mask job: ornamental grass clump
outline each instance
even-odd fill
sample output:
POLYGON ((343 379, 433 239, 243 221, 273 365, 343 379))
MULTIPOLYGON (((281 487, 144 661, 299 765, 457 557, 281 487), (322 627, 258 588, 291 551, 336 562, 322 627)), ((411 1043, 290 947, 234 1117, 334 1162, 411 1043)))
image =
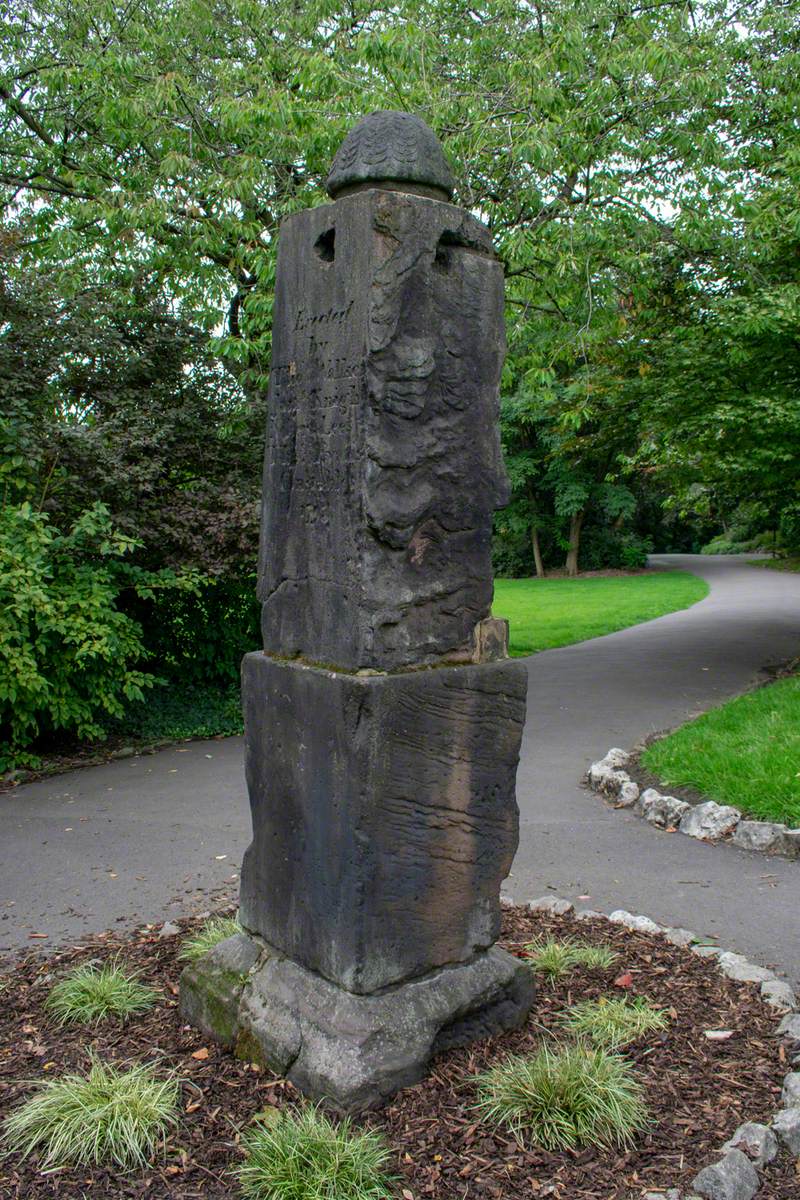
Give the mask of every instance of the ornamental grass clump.
POLYGON ((536 1054, 513 1057, 478 1078, 478 1109, 489 1123, 507 1126, 521 1144, 532 1144, 551 1152, 587 1147, 632 1147, 636 1134, 645 1128, 648 1118, 641 1085, 636 1079, 629 1062, 602 1049, 578 1043, 560 1047, 544 1044, 536 1054))
POLYGON ((237 1171, 243 1195, 254 1200, 388 1200, 392 1195, 391 1180, 383 1171, 391 1153, 375 1133, 354 1131, 348 1118, 335 1125, 316 1107, 308 1107, 296 1113, 282 1112, 269 1123, 259 1123, 242 1137, 246 1160, 237 1171))
POLYGON ((193 962, 199 959, 220 942, 243 931, 235 918, 225 917, 216 917, 208 920, 197 930, 182 941, 178 958, 184 961, 193 962))
POLYGON ((140 982, 136 972, 126 972, 115 961, 99 965, 88 962, 75 968, 52 988, 45 1001, 45 1007, 61 1024, 98 1022, 110 1016, 126 1019, 149 1010, 155 1003, 157 995, 153 988, 140 982))
POLYGON ((619 955, 607 945, 593 946, 582 942, 569 940, 561 942, 551 939, 530 943, 525 948, 534 970, 548 978, 552 982, 564 976, 580 965, 592 969, 606 969, 615 963, 619 955))
POLYGON ((93 1059, 88 1075, 71 1074, 42 1083, 37 1093, 8 1116, 2 1124, 2 1138, 9 1152, 27 1157, 33 1153, 40 1154, 40 1168, 53 1170, 72 1165, 86 1167, 111 1163, 123 1168, 144 1167, 162 1142, 169 1128, 177 1123, 179 1084, 173 1077, 160 1078, 150 1066, 138 1065, 124 1071, 93 1059))
POLYGON ((664 1031, 668 1026, 668 1017, 664 1010, 653 1007, 646 999, 639 997, 632 1000, 601 997, 597 1000, 579 1002, 566 1011, 561 1018, 563 1026, 573 1034, 587 1037, 597 1046, 612 1050, 623 1048, 649 1033, 664 1031))

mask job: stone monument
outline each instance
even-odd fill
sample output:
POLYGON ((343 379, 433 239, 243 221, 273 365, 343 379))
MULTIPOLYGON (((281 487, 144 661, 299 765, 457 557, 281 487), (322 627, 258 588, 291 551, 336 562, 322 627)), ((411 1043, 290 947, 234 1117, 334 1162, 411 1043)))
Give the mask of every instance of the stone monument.
POLYGON ((533 1003, 530 969, 494 945, 500 929, 499 891, 519 842, 515 779, 525 712, 526 668, 507 659, 507 626, 491 618, 491 514, 508 499, 498 433, 498 385, 504 353, 503 280, 487 228, 451 202, 453 178, 436 135, 414 114, 379 111, 355 126, 337 153, 326 186, 335 203, 292 215, 282 224, 277 268, 259 575, 264 650, 246 655, 242 666, 248 783, 254 834, 241 871, 240 935, 221 943, 181 976, 183 1016, 241 1054, 284 1074, 307 1094, 349 1111, 377 1103, 421 1077, 432 1054, 521 1024, 533 1003))

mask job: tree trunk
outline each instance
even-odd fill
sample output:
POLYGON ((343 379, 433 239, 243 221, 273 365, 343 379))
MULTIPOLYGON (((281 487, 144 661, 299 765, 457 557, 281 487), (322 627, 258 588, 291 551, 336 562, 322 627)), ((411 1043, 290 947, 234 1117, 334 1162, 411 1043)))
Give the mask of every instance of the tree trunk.
POLYGON ((578 559, 581 531, 585 515, 585 508, 572 514, 570 519, 569 542, 569 547, 565 564, 567 575, 574 578, 578 573, 578 559))
POLYGON ((545 578, 545 571, 542 560, 540 547, 538 526, 533 525, 531 531, 531 537, 535 566, 537 578, 545 578))

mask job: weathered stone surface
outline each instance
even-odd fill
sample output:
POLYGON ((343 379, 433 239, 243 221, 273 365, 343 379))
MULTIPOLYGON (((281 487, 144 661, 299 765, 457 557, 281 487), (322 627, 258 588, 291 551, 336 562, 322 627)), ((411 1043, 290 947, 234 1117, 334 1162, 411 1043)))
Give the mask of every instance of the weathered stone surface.
POLYGON ((631 759, 631 754, 623 749, 618 747, 611 747, 602 761, 613 768, 620 769, 627 767, 631 759))
POLYGON ((649 1191, 643 1194, 642 1200, 681 1200, 681 1193, 679 1189, 673 1188, 659 1191, 649 1191))
POLYGON ((185 971, 181 981, 181 1013, 214 1039, 236 1047, 237 1056, 263 1064, 287 1077, 309 1097, 324 1100, 343 1110, 358 1110, 384 1101, 392 1092, 421 1078, 432 1054, 521 1025, 534 999, 533 976, 528 967, 497 947, 479 955, 469 963, 440 970, 373 995, 359 996, 343 989, 249 938, 230 940, 249 942, 258 967, 234 987, 219 988, 221 971, 240 979, 234 968, 249 960, 224 944, 185 971))
POLYGON ((764 1001, 779 1012, 790 1012, 797 1007, 797 996, 789 984, 782 980, 772 979, 763 982, 760 989, 761 996, 764 1001))
POLYGON ((781 1103, 784 1108, 796 1107, 800 1106, 800 1072, 791 1072, 785 1076, 782 1089, 781 1098, 781 1103))
POLYGON ((769 1127, 758 1123, 748 1122, 740 1126, 729 1141, 723 1146, 723 1150, 728 1151, 736 1149, 747 1155, 757 1167, 763 1167, 774 1160, 778 1152, 778 1145, 776 1137, 769 1127))
POLYGON ((718 958, 726 952, 723 948, 712 944, 700 944, 691 946, 691 952, 696 955, 704 958, 709 957, 714 957, 718 958))
POLYGON ((648 789, 641 797, 637 806, 640 810, 642 815, 648 822, 661 828, 673 828, 677 827, 683 815, 690 807, 687 802, 667 795, 663 795, 652 789, 648 789))
POLYGON ((702 804, 690 807, 681 820, 680 832, 699 839, 716 840, 732 832, 741 818, 741 811, 731 806, 720 806, 711 800, 702 804))
POLYGON ((772 1128, 779 1140, 793 1156, 800 1155, 800 1106, 794 1106, 779 1111, 773 1119, 772 1128))
POLYGON ((290 217, 282 225, 277 271, 259 577, 264 647, 269 652, 349 669, 393 669, 477 653, 475 626, 490 617, 492 512, 507 501, 508 487, 500 451, 498 383, 504 355, 503 276, 486 227, 452 204, 372 189, 290 217))
POLYGON ((529 902, 527 907, 533 912, 540 911, 550 913, 556 915, 564 915, 572 911, 574 907, 572 903, 562 898, 551 896, 546 896, 529 902))
POLYGON ((752 1200, 759 1188, 759 1178, 751 1162, 741 1151, 735 1149, 728 1152, 719 1162, 705 1168, 693 1180, 692 1186, 697 1194, 707 1200, 752 1200))
POLYGON ((408 112, 379 111, 369 114, 350 130, 335 157, 326 184, 329 195, 335 197, 357 187, 405 183, 429 189, 448 200, 452 195, 455 181, 439 141, 431 129, 416 115, 408 112))
POLYGON ((238 1008, 246 979, 259 958, 259 948, 251 938, 241 934, 221 941, 201 959, 185 968, 180 977, 180 1010, 182 1018, 228 1048, 235 1044, 238 1029, 238 1008))
POLYGON ((624 910, 616 910, 610 914, 608 919, 613 923, 620 924, 634 931, 649 933, 659 933, 661 930, 659 925, 646 916, 637 914, 632 914, 624 910))
POLYGON ((796 1013, 789 1013, 781 1021, 776 1031, 778 1035, 794 1042, 800 1042, 800 1014, 796 1013))
POLYGON ((741 820, 735 829, 732 839, 733 843, 741 848, 754 851, 782 854, 786 847, 786 839, 787 827, 783 824, 758 821, 741 820))
POLYGON ((509 871, 518 840, 515 776, 524 721, 527 675, 524 664, 509 662, 363 677, 314 668, 257 653, 245 656, 243 671, 247 779, 253 818, 254 839, 243 860, 239 922, 271 945, 316 972, 358 993, 369 992, 451 963, 463 962, 494 943, 500 930, 499 890, 509 871))
POLYGON ((632 782, 629 775, 624 771, 616 769, 604 763, 594 763, 590 768, 588 777, 591 786, 594 790, 610 796, 615 796, 619 794, 624 786, 632 782))
POLYGON ((674 928, 664 928, 663 933, 667 941, 676 946, 683 947, 691 946, 697 936, 693 931, 677 927, 674 928))
POLYGON ((632 780, 626 780, 620 787, 616 799, 616 808, 629 808, 635 805, 639 798, 640 794, 639 784, 632 780))
POLYGON ((783 852, 785 856, 791 859, 797 859, 800 855, 800 829, 787 829, 784 839, 784 848, 783 852))
POLYGON ((723 952, 718 959, 719 969, 729 978, 742 982, 757 982, 761 983, 771 981, 775 978, 774 972, 750 962, 743 956, 730 952, 723 952))
POLYGON ((586 909, 575 912, 575 919, 579 921, 586 921, 605 918, 605 914, 597 910, 586 909))

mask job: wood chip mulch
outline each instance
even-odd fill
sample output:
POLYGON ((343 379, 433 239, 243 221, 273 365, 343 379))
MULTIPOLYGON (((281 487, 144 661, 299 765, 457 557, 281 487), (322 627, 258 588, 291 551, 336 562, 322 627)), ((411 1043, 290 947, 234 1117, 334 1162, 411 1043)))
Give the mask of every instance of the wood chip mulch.
MULTIPOLYGON (((635 933, 602 921, 546 916, 518 908, 505 911, 504 946, 523 955, 526 942, 549 935, 611 945, 621 957, 610 971, 577 970, 555 986, 542 981, 532 1015, 523 1030, 438 1058, 424 1082, 401 1093, 382 1111, 369 1114, 362 1122, 381 1132, 393 1150, 397 1200, 541 1200, 637 1200, 649 1189, 688 1185, 743 1120, 768 1120, 777 1107, 787 1063, 775 1031, 777 1020, 759 999, 756 987, 723 979, 710 961, 670 945, 663 938, 635 933), (647 1038, 626 1051, 646 1089, 653 1124, 632 1152, 594 1151, 554 1154, 520 1147, 510 1135, 481 1123, 474 1110, 474 1074, 514 1053, 533 1051, 569 1003, 609 995, 643 996, 671 1012, 670 1030, 647 1038), (732 1030, 727 1040, 708 1040, 707 1030, 732 1030)), ((111 1061, 149 1061, 177 1071, 182 1082, 182 1118, 161 1159, 148 1171, 127 1175, 111 1170, 79 1169, 40 1174, 33 1160, 0 1159, 1 1200, 144 1198, 148 1200, 221 1200, 239 1195, 233 1171, 240 1159, 238 1131, 266 1108, 296 1104, 300 1098, 291 1085, 223 1052, 180 1021, 177 1010, 180 937, 160 937, 158 928, 147 927, 126 938, 111 932, 46 958, 33 953, 8 966, 0 999, 0 1118, 30 1094, 31 1082, 87 1067, 89 1050, 111 1061), (58 1027, 41 1007, 50 986, 70 965, 118 954, 161 991, 157 1008, 125 1026, 106 1023, 91 1030, 58 1027)), ((784 1154, 763 1174, 763 1200, 796 1200, 800 1191, 800 1165, 784 1154)))

